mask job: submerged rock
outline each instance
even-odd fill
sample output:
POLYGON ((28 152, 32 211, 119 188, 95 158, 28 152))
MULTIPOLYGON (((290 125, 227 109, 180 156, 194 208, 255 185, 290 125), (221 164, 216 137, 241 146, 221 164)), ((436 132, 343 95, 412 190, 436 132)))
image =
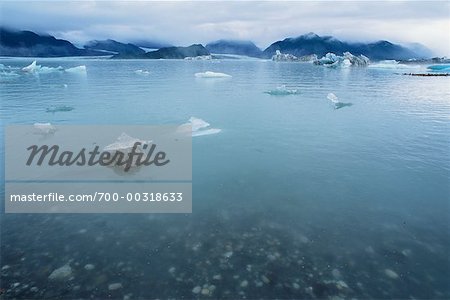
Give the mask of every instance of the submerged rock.
POLYGON ((122 288, 124 286, 120 283, 113 283, 108 285, 108 290, 112 291, 117 290, 122 288))
POLYGON ((68 264, 54 270, 49 276, 48 279, 51 280, 65 280, 69 279, 72 275, 72 269, 68 264))
POLYGON ((390 269, 385 269, 384 272, 386 276, 392 279, 396 279, 399 278, 399 275, 394 271, 390 269))
POLYGON ((96 269, 94 268, 96 267, 92 264, 86 264, 84 267, 84 269, 89 271, 90 270, 96 269))

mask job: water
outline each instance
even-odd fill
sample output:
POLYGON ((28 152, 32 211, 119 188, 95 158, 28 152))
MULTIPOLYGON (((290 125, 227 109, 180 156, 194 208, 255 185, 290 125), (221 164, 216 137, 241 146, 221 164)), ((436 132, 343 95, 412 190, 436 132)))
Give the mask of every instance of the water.
MULTIPOLYGON (((193 138, 193 213, 184 215, 1 215, 1 267, 1 287, 4 298, 112 298, 119 299, 180 298, 329 298, 449 298, 450 258, 450 206, 450 80, 444 77, 413 77, 396 74, 396 70, 369 68, 330 69, 308 64, 248 60, 196 61, 176 61, 73 59, 39 59, 38 65, 68 68, 86 64, 87 74, 52 72, 47 74, 0 77, 1 116, 3 125, 42 122, 57 124, 183 124, 193 115, 223 130, 218 134, 193 138), (73 279, 56 282, 47 279, 52 271, 69 263, 73 279), (207 71, 229 73, 233 78, 195 78, 194 73, 207 71), (354 104, 337 110, 326 97, 333 92, 342 102, 354 104), (282 96, 266 94, 282 85, 299 93, 282 96), (56 106, 73 107, 72 111, 46 112, 56 106), (108 284, 122 283, 117 290, 108 290, 108 284), (94 270, 85 270, 85 264, 94 264, 94 270)), ((31 59, 0 59, 5 66, 22 67, 31 63, 31 59)), ((425 70, 425 66, 411 71, 425 70)))

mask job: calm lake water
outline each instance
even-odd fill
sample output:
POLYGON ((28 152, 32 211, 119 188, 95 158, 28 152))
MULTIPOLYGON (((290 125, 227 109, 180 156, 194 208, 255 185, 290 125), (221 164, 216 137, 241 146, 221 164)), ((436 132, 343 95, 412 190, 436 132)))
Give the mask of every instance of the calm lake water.
MULTIPOLYGON (((0 88, 2 132, 5 125, 44 122, 62 124, 183 124, 192 116, 203 119, 222 132, 193 138, 193 214, 52 214, 1 214, 1 298, 54 299, 249 298, 449 298, 450 255, 450 79, 446 77, 413 77, 399 74, 424 71, 425 67, 369 68, 330 69, 305 63, 279 63, 257 60, 177 61, 82 59, 38 59, 38 65, 65 69, 85 65, 87 72, 68 72, 45 68, 36 74, 25 74, 19 69, 31 63, 31 59, 1 59, 0 88), (69 276, 59 282, 48 278, 53 270, 70 265, 69 276), (222 72, 233 76, 229 78, 195 78, 194 73, 206 71, 222 72), (282 85, 299 92, 292 95, 276 96, 265 93, 282 85), (334 93, 340 101, 353 104, 336 110, 327 98, 327 93, 334 93), (71 107, 70 111, 47 112, 59 107, 71 107)), ((4 165, 4 143, 2 134, 1 160, 4 165)))

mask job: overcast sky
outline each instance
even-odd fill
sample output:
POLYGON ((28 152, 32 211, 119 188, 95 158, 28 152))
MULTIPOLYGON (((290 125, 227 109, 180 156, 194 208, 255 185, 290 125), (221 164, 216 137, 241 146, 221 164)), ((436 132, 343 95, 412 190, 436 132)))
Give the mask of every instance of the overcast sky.
POLYGON ((438 55, 450 55, 450 1, 359 1, 355 2, 315 1, 289 1, 283 2, 261 1, 217 1, 213 2, 199 1, 156 2, 152 1, 76 1, 35 1, 29 2, 0 0, 0 23, 11 27, 49 33, 59 38, 67 39, 79 45, 88 40, 110 38, 122 41, 145 40, 155 40, 164 41, 177 45, 188 45, 194 43, 205 43, 222 38, 231 39, 246 39, 254 41, 259 47, 264 48, 273 42, 288 37, 294 37, 311 31, 321 35, 332 35, 340 39, 350 41, 373 41, 384 39, 399 43, 419 42, 429 47, 438 55))

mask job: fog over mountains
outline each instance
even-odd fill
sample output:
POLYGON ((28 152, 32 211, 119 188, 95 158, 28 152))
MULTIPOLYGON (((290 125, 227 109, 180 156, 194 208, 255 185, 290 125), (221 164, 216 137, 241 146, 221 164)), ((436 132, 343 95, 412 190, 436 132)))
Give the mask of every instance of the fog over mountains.
MULTIPOLYGON (((251 41, 231 40, 220 40, 211 42, 204 46, 200 44, 194 44, 188 47, 159 47, 153 51, 149 51, 131 43, 124 43, 110 39, 106 40, 94 40, 86 43, 82 49, 74 46, 70 41, 59 39, 49 35, 35 33, 31 31, 19 31, 0 27, 0 56, 46 57, 83 56, 102 56, 113 55, 117 58, 168 59, 180 59, 192 56, 201 56, 213 54, 225 54, 242 55, 259 58, 271 58, 278 50, 283 53, 295 55, 299 57, 314 54, 320 57, 330 52, 340 55, 347 51, 357 55, 362 54, 373 60, 393 59, 401 60, 431 58, 432 54, 428 48, 421 44, 413 43, 408 46, 403 46, 384 40, 368 43, 352 43, 339 40, 331 36, 320 36, 314 33, 307 34, 274 42, 264 50, 260 49, 251 41)), ((168 46, 150 41, 140 41, 139 44, 168 46)))

